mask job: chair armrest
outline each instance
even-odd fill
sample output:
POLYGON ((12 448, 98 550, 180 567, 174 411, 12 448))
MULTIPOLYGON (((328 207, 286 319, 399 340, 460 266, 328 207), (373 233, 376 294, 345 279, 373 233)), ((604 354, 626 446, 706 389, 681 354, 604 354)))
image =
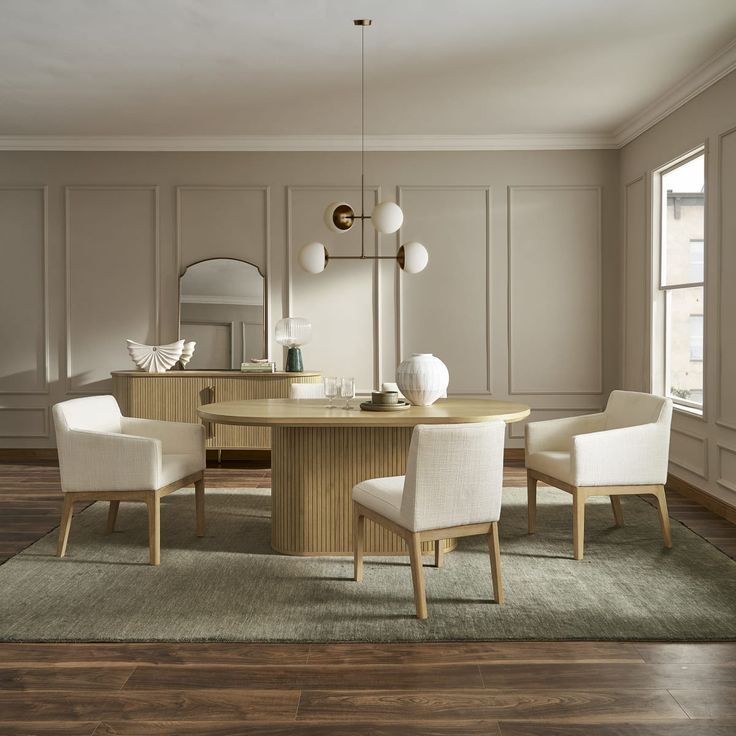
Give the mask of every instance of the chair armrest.
POLYGON ((603 413, 596 413, 527 423, 525 430, 525 450, 527 455, 542 451, 551 451, 568 452, 570 448, 570 440, 575 435, 597 431, 603 428, 605 419, 603 413))
POLYGON ((129 490, 152 490, 158 488, 162 464, 161 441, 151 438, 93 431, 69 430, 63 438, 64 448, 60 447, 60 465, 63 491, 106 491, 129 490))
POLYGON ((153 420, 137 418, 121 417, 121 429, 124 434, 152 438, 160 440, 163 454, 182 454, 195 455, 201 458, 203 469, 205 465, 205 430, 202 424, 153 420))
POLYGON ((575 485, 583 486, 664 484, 667 478, 669 443, 669 432, 656 422, 580 435, 572 437, 572 474, 575 485))

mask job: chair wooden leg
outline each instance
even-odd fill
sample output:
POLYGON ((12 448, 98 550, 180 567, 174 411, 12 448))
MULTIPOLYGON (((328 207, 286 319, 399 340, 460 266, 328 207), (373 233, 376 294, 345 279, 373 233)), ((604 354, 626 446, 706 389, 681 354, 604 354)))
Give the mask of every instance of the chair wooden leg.
POLYGON ((73 514, 73 507, 74 503, 73 498, 69 493, 65 493, 64 497, 57 549, 57 557, 64 557, 70 530, 73 514))
POLYGON ((148 497, 146 501, 148 511, 149 533, 149 557, 151 565, 160 565, 160 498, 154 490, 148 497))
POLYGON ((114 532, 120 501, 110 501, 109 506, 107 521, 106 533, 111 534, 114 532))
POLYGON ((205 491, 204 480, 203 478, 195 482, 195 499, 196 521, 196 535, 199 537, 204 537, 205 535, 206 524, 205 519, 205 491))
POLYGON ((615 525, 618 527, 623 527, 624 525, 623 509, 622 508, 621 497, 617 495, 611 495, 610 498, 615 521, 615 525))
POLYGON ((531 476, 527 470, 527 483, 528 505, 528 534, 534 534, 536 530, 537 496, 537 479, 531 476))
POLYGON ((577 561, 583 559, 584 541, 585 507, 585 503, 586 497, 584 492, 577 488, 573 492, 573 537, 574 557, 577 561))
POLYGON ((658 509, 661 527, 664 540, 664 544, 666 548, 672 548, 672 543, 671 530, 667 504, 664 486, 659 486, 659 491, 655 495, 658 502, 658 509))
POLYGON ((354 558, 354 581, 361 581, 363 578, 363 556, 365 528, 366 519, 360 512, 358 506, 354 502, 353 507, 353 536, 354 558))
POLYGON ((422 561, 421 539, 421 535, 417 533, 410 533, 407 539, 410 555, 412 578, 417 618, 422 619, 427 619, 427 610, 422 561))
POLYGON ((444 557, 443 544, 444 540, 439 539, 435 541, 434 551, 435 561, 435 567, 439 568, 443 567, 444 561, 444 557))
POLYGON ((498 522, 493 522, 487 535, 487 539, 489 550, 493 591, 495 601, 499 604, 503 604, 504 596, 501 571, 500 549, 498 533, 498 522))

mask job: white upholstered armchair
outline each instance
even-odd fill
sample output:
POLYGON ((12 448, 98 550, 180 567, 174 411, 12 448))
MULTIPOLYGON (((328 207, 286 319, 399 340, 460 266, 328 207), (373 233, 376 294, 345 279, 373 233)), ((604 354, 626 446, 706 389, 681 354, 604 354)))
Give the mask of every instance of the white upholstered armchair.
POLYGON ((623 514, 620 502, 620 495, 651 494, 656 495, 665 547, 671 547, 671 535, 664 486, 667 476, 672 402, 668 399, 650 394, 624 391, 612 391, 606 409, 601 413, 528 423, 526 429, 526 460, 528 487, 528 529, 530 534, 536 531, 536 487, 539 480, 571 493, 573 497, 573 542, 575 559, 582 559, 584 542, 584 506, 587 496, 610 495, 616 526, 623 526, 623 514))
POLYGON ((107 528, 108 534, 113 532, 120 501, 146 502, 149 518, 149 551, 151 564, 160 565, 160 498, 187 485, 195 484, 196 530, 199 537, 205 533, 204 506, 204 486, 205 450, 203 425, 169 422, 123 417, 113 396, 93 396, 57 403, 53 410, 64 501, 57 554, 61 558, 65 554, 75 502, 105 500, 110 502, 107 528))
POLYGON ((358 483, 352 490, 353 506, 354 580, 361 581, 363 573, 363 543, 366 517, 401 536, 406 542, 409 550, 417 618, 427 619, 427 611, 422 564, 422 542, 435 541, 435 566, 440 567, 442 562, 441 539, 486 534, 489 548, 493 589, 496 602, 500 604, 503 600, 497 521, 500 517, 505 423, 498 421, 484 423, 441 425, 417 425, 413 431, 408 458, 406 475, 368 480, 358 483))

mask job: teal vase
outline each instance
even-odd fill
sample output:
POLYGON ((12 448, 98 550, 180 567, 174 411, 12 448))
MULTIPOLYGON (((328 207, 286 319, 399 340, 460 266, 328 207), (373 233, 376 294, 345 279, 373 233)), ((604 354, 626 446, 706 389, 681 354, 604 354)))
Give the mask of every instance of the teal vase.
POLYGON ((286 372, 304 372, 301 349, 298 347, 290 347, 287 354, 286 367, 286 372))

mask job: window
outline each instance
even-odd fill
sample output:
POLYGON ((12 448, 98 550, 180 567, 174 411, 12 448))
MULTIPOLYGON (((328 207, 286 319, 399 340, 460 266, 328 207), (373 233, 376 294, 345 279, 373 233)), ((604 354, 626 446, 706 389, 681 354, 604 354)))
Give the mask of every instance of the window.
POLYGON ((690 240, 690 273, 689 282, 702 282, 704 279, 704 240, 690 240))
POLYGON ((659 275, 653 312, 655 319, 653 333, 655 340, 654 348, 663 354, 653 356, 654 385, 680 405, 696 411, 702 411, 703 399, 704 311, 704 271, 705 238, 704 231, 705 196, 705 154, 700 150, 657 172, 654 182, 655 188, 662 194, 653 200, 660 203, 655 219, 659 224, 658 246, 655 255, 659 275))
POLYGON ((703 362, 703 314, 694 314, 690 316, 690 360, 693 362, 703 362))

